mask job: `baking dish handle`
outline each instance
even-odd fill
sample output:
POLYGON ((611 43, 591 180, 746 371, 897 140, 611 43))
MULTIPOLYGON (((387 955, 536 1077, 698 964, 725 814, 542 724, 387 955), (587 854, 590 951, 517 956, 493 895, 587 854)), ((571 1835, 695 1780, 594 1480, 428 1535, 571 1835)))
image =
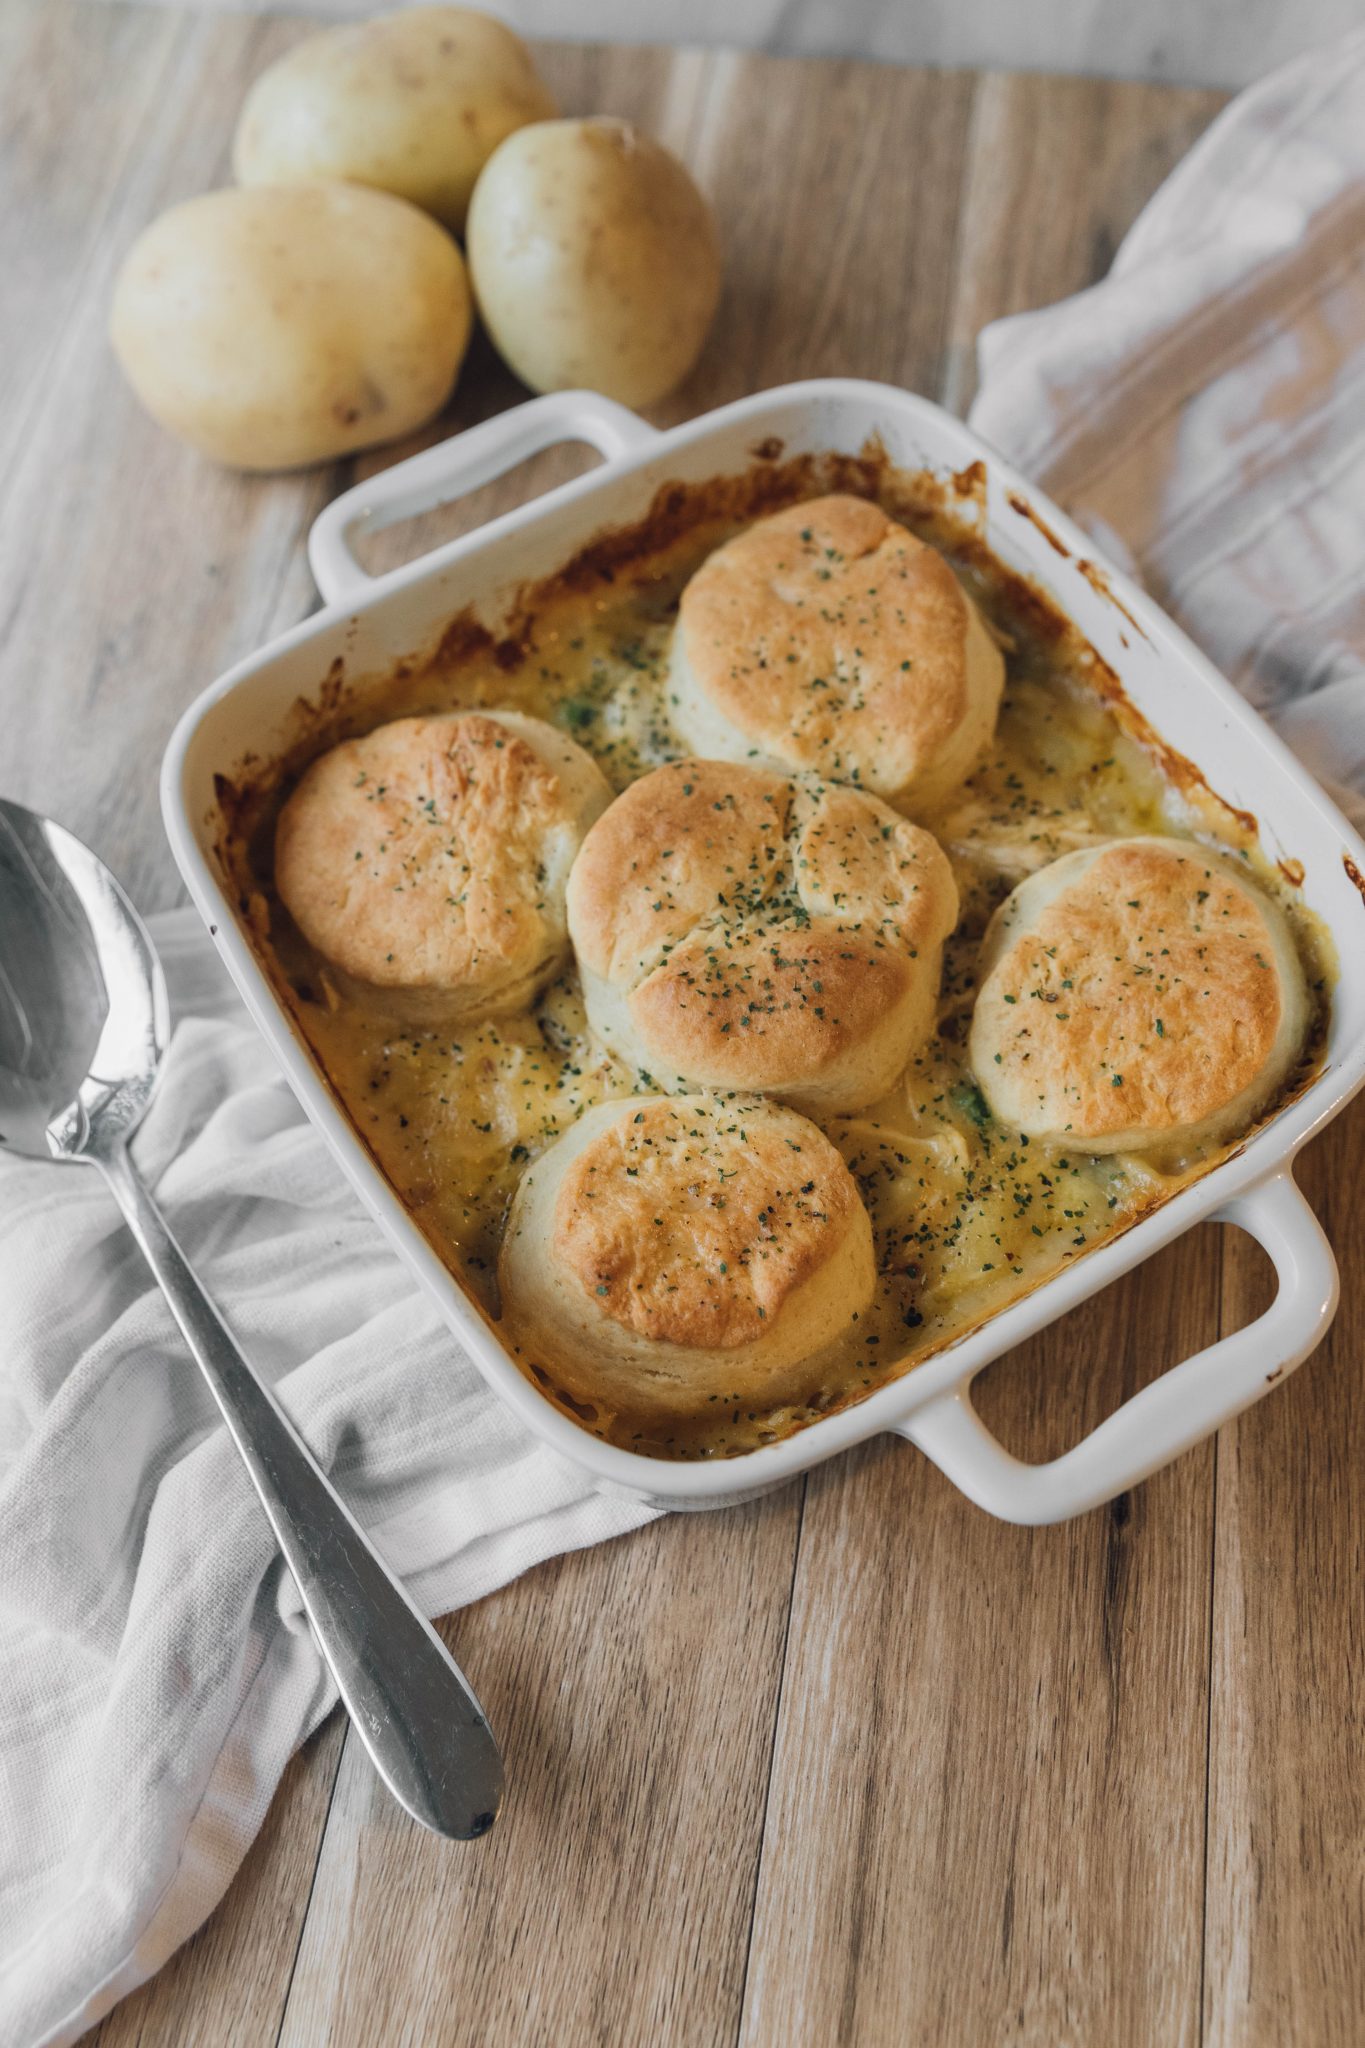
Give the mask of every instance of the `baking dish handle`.
POLYGON ((1052 1462, 1031 1465, 1010 1455, 979 1418, 966 1387, 934 1399, 899 1429, 974 1503, 1003 1520, 1028 1526, 1060 1522, 1104 1503, 1156 1471, 1258 1400, 1302 1363, 1324 1335, 1338 1304, 1338 1274, 1332 1252, 1314 1212, 1286 1169, 1224 1205, 1211 1220, 1237 1224, 1257 1239, 1276 1265, 1276 1299, 1260 1318, 1176 1366, 1124 1404, 1075 1447, 1052 1462))
POLYGON ((657 437, 657 431, 620 404, 590 391, 552 393, 509 410, 375 474, 335 499, 314 522, 309 539, 309 561, 319 589, 327 603, 347 602, 372 587, 375 581, 355 558, 351 544, 353 535, 371 532, 453 501, 546 449, 565 442, 586 442, 608 460, 641 451, 657 437))

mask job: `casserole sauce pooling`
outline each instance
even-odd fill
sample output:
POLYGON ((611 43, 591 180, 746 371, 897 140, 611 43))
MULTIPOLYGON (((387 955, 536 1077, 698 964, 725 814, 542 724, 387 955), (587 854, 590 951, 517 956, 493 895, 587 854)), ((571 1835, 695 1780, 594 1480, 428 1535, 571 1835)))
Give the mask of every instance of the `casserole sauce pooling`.
POLYGON ((947 946, 937 1031, 888 1096, 858 1117, 818 1119, 847 1159, 872 1216, 879 1274, 876 1297, 812 1402, 762 1414, 713 1397, 690 1424, 659 1436, 637 1416, 576 1405, 554 1387, 554 1359, 520 1352, 514 1328, 501 1332, 539 1387, 588 1429, 627 1448, 668 1457, 732 1455, 788 1433, 884 1384, 1148 1211, 1231 1149, 1154 1157, 1048 1152, 993 1121, 964 1060, 977 950, 990 913, 1020 879, 1064 853, 1115 836, 1150 832, 1195 838, 1241 858, 1289 912, 1320 1014, 1290 1091, 1311 1071, 1325 1024, 1327 959, 1323 937, 1255 843, 1254 824, 1218 804, 1196 775, 1143 732, 1108 670, 1040 594, 989 558, 943 488, 868 459, 838 464, 836 481, 800 462, 730 480, 720 502, 673 487, 661 536, 657 519, 600 552, 590 549, 561 581, 531 595, 508 639, 458 621, 433 657, 310 706, 304 737, 286 760, 227 794, 234 825, 223 847, 256 946, 327 1079, 403 1202, 486 1315, 497 1319, 496 1258, 508 1206, 522 1170, 588 1106, 654 1086, 603 1055, 590 1039, 572 963, 529 1011, 461 1027, 413 1026, 343 992, 284 912, 271 882, 271 835, 280 804, 306 762, 338 739, 417 711, 503 706, 553 720, 594 755, 614 789, 685 751, 669 724, 666 650, 681 587, 708 552, 762 510, 830 488, 861 489, 945 552, 1005 646, 1008 676, 996 740, 968 784, 935 813, 917 816, 946 847, 962 894, 962 918, 947 946))

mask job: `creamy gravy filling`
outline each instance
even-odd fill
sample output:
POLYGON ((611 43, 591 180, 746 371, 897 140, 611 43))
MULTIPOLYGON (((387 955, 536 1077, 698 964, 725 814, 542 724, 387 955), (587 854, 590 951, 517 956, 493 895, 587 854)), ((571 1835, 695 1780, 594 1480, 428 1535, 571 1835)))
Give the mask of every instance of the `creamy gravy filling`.
MULTIPOLYGON (((1137 1218, 1228 1150, 1159 1159, 1049 1152, 993 1122, 965 1063, 977 946, 993 908, 1020 879, 1060 855, 1098 839, 1146 832, 1200 837, 1248 860, 1256 880, 1285 901, 1321 1002, 1326 976, 1314 928, 1245 835, 1213 835, 1085 680, 1086 654, 1069 661, 1033 641, 980 569, 955 565, 1008 647, 1008 675, 997 737, 981 768, 945 808, 917 818, 937 835, 951 858, 962 899, 962 920, 947 945, 938 1030, 887 1098, 860 1116, 823 1121, 857 1179, 873 1221, 880 1280, 872 1309, 858 1320, 817 1398, 799 1408, 759 1413, 715 1399, 690 1427, 653 1435, 637 1416, 575 1406, 555 1393, 553 1359, 519 1352, 524 1368, 588 1428, 625 1447, 674 1458, 732 1455, 778 1437, 884 1384, 1137 1218)), ((496 1252, 520 1172, 590 1105, 651 1088, 648 1080, 608 1060, 592 1042, 572 966, 529 1012, 459 1028, 415 1028, 342 994, 286 917, 270 889, 268 843, 260 834, 258 927, 305 1036, 361 1134, 421 1228, 489 1316, 497 1318, 496 1252)), ((369 725, 420 710, 505 706, 552 719, 595 756, 615 789, 685 751, 668 721, 667 647, 679 588, 718 534, 682 550, 672 566, 592 595, 559 598, 532 626, 524 660, 507 671, 477 656, 388 682, 369 699, 369 725)), ((517 1350, 513 1317, 502 1328, 517 1350)))

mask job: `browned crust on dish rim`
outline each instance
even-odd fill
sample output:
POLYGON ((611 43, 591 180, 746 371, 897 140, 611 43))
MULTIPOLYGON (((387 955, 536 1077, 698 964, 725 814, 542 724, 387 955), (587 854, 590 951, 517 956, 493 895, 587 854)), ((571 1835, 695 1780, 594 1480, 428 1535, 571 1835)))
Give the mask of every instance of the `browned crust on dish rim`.
MULTIPOLYGON (((770 459, 768 442, 752 468, 700 482, 661 484, 644 514, 633 522, 601 530, 552 575, 519 585, 495 629, 469 605, 451 618, 431 640, 379 675, 347 677, 343 656, 334 659, 314 698, 301 694, 293 709, 284 750, 269 764, 246 755, 230 776, 215 776, 221 819, 215 850, 225 874, 234 874, 230 847, 264 793, 300 773, 314 754, 355 729, 349 724, 385 685, 480 656, 510 672, 524 660, 532 620, 558 597, 612 586, 627 571, 638 571, 702 528, 722 529, 761 517, 814 495, 845 492, 875 500, 895 517, 989 576, 1009 611, 1026 620, 1030 632, 1072 664, 1083 654, 1086 677, 1128 735, 1156 759, 1166 779, 1195 803, 1210 803, 1250 839, 1260 831, 1256 816, 1221 797, 1197 765, 1167 743, 1129 699, 1116 672, 1088 643, 1040 583, 1001 564, 981 538, 986 471, 980 460, 946 478, 896 470, 881 442, 873 437, 857 456, 805 454, 781 460, 770 459)), ((1087 579, 1134 624, 1101 571, 1087 579)))

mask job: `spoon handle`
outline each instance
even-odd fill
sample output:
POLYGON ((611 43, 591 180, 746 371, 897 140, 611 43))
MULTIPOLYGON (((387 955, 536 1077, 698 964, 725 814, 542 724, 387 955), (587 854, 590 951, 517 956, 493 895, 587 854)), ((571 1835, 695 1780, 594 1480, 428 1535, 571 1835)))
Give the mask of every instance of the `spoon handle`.
POLYGON ((475 1696, 442 1642, 381 1560, 305 1446, 268 1386, 258 1378, 199 1282, 132 1163, 125 1145, 117 1140, 85 1154, 100 1167, 206 1378, 263 1504, 344 1703, 384 1783, 411 1816, 441 1836, 475 1838, 491 1828, 502 1795, 502 1763, 492 1732, 475 1696))

